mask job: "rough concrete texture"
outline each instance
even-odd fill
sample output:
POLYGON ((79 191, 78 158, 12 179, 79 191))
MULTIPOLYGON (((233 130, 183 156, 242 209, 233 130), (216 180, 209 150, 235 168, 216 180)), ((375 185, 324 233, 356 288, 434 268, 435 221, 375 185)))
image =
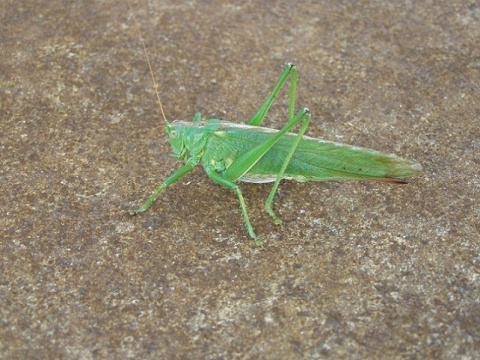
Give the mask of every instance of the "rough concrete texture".
MULTIPOLYGON (((0 3, 2 55, 0 61, 1 193, 0 358, 144 358, 268 359, 321 358, 418 358, 473 359, 480 351, 479 231, 480 47, 480 9, 478 1, 317 1, 313 2, 135 1, 130 12, 126 1, 21 1, 0 3), (143 32, 168 119, 191 118, 195 112, 236 122, 246 121, 262 103, 288 60, 299 68, 299 106, 309 106, 314 117, 308 135, 387 151, 422 162, 425 173, 404 187, 379 183, 282 183, 275 205, 285 224, 284 230, 274 227, 262 206, 271 185, 242 185, 256 231, 266 242, 265 250, 255 248, 244 228, 235 195, 211 182, 200 168, 171 187, 146 214, 131 218, 125 211, 140 204, 179 163, 171 157, 134 20, 135 15, 143 32)), ((265 124, 278 129, 286 122, 286 96, 284 92, 265 124)))

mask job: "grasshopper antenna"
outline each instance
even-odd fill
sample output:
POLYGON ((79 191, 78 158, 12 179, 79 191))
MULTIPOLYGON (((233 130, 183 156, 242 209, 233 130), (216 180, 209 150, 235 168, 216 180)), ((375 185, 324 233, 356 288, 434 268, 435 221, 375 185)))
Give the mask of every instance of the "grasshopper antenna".
POLYGON ((136 28, 143 48, 151 77, 153 84, 155 92, 160 109, 161 113, 165 123, 169 123, 168 122, 164 113, 163 107, 160 98, 158 90, 158 87, 149 58, 144 39, 140 30, 140 27, 138 23, 135 14, 133 13, 132 4, 131 6, 130 0, 127 0, 127 1, 130 11, 133 15, 134 20, 136 28))

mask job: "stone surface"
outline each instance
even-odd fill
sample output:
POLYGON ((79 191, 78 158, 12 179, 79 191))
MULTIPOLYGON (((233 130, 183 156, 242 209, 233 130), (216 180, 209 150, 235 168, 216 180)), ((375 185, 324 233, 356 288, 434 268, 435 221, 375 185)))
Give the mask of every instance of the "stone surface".
MULTIPOLYGON (((1 117, 0 189, 1 197, 0 358, 273 358, 474 358, 480 351, 479 255, 480 9, 477 1, 395 2, 388 1, 244 2, 211 2, 135 1, 131 11, 125 1, 55 1, 1 3, 0 113, 1 117), (286 224, 284 231, 274 226, 262 208, 270 185, 242 185, 256 231, 267 242, 264 250, 255 248, 245 232, 235 195, 211 182, 200 168, 165 192, 149 212, 131 218, 125 210, 140 204, 178 164, 170 154, 134 20, 135 15, 143 32, 168 119, 191 118, 195 112, 236 122, 246 121, 262 103, 288 60, 300 69, 298 106, 309 106, 314 117, 308 135, 387 151, 422 162, 425 173, 404 187, 378 183, 283 183, 275 206, 286 224)), ((278 129, 285 123, 286 100, 285 92, 265 124, 278 129)))

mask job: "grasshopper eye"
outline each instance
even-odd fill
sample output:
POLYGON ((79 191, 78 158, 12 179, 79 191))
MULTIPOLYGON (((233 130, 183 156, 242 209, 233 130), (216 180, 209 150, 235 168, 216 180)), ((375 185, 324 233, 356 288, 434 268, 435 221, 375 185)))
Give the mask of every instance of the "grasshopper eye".
POLYGON ((177 138, 178 136, 178 131, 176 130, 172 130, 170 133, 170 137, 173 138, 177 138))

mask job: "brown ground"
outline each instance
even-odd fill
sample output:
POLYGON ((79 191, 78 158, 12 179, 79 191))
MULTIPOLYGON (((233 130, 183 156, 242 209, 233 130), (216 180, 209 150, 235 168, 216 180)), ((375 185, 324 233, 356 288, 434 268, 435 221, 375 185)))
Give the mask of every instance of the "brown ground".
MULTIPOLYGON (((0 358, 229 358, 472 358, 480 352, 479 226, 480 70, 480 8, 477 1, 394 2, 390 1, 317 1, 294 5, 292 1, 259 2, 191 1, 136 1, 131 12, 125 1, 67 1, 4 1, 0 6, 2 55, 0 59, 1 162, 0 173, 1 209, 0 358), (200 169, 176 184, 146 213, 132 218, 124 211, 139 204, 179 164, 171 157, 132 15, 138 19, 147 43, 168 119, 192 117, 195 112, 236 122, 246 121, 260 105, 288 60, 299 68, 299 106, 309 106, 314 117, 308 135, 392 152, 422 162, 425 174, 404 187, 378 183, 283 183, 275 205, 286 224, 284 231, 275 227, 262 209, 270 185, 242 184, 255 228, 267 244, 264 250, 255 248, 245 232, 235 195, 211 182, 200 169)), ((285 123, 285 95, 266 122, 278 129, 285 123)))

